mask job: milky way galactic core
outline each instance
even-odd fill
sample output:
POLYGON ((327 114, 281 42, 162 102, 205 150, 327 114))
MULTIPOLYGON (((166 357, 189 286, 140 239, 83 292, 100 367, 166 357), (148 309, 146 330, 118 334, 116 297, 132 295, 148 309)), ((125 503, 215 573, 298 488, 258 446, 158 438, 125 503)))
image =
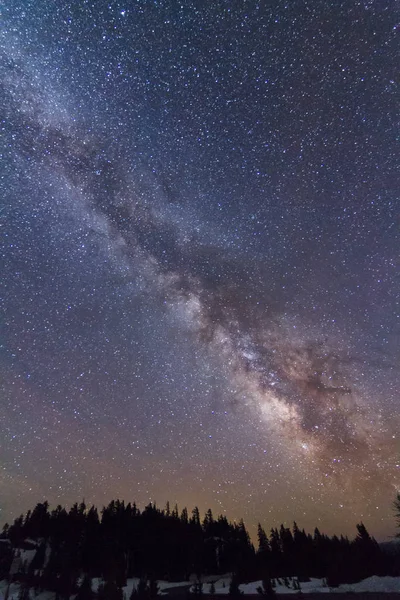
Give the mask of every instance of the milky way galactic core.
POLYGON ((82 500, 100 506, 113 498, 194 506, 243 519, 252 531, 259 520, 266 528, 296 520, 302 528, 350 534, 361 519, 378 539, 394 533, 392 502, 400 485, 399 326, 399 182, 396 170, 396 119, 399 96, 395 76, 399 48, 396 38, 400 12, 396 2, 303 0, 292 2, 156 2, 5 0, 1 33, 2 172, 1 176, 2 312, 0 478, 0 516, 3 523, 45 498, 53 505, 82 500))

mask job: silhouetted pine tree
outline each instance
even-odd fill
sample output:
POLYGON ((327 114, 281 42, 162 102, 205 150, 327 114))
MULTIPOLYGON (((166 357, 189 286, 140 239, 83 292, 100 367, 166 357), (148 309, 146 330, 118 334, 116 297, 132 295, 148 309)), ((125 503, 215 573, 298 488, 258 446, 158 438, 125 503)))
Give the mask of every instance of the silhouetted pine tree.
POLYGON ((107 580, 99 587, 98 592, 98 600, 123 600, 123 592, 121 588, 116 585, 115 581, 107 580))
POLYGON ((80 586, 76 597, 75 600, 93 600, 94 596, 92 589, 92 581, 89 575, 85 575, 80 586))
POLYGON ((137 589, 135 585, 133 585, 131 593, 129 597, 129 600, 138 600, 138 594, 137 589))
POLYGON ((270 568, 271 576, 276 577, 281 576, 283 571, 282 558, 281 547, 279 534, 278 530, 273 528, 270 533, 270 541, 269 539, 270 547, 270 568))
POLYGON ((282 556, 282 568, 281 575, 290 576, 294 574, 295 567, 294 563, 295 557, 295 553, 294 542, 292 534, 289 528, 285 528, 282 523, 279 531, 280 545, 282 556))
POLYGON ((300 531, 295 521, 293 527, 293 561, 294 569, 292 574, 296 574, 300 581, 308 581, 311 573, 312 567, 313 549, 312 538, 307 536, 304 530, 300 531))
POLYGON ((93 505, 86 514, 85 519, 85 523, 81 545, 81 569, 93 577, 101 573, 101 567, 102 563, 101 558, 101 532, 99 516, 96 508, 93 505))
POLYGON ((257 533, 258 540, 257 561, 257 577, 263 576, 262 574, 270 571, 271 565, 271 551, 267 535, 265 531, 259 522, 257 533))
POLYGON ((232 598, 240 598, 243 594, 244 593, 240 590, 239 583, 239 579, 236 573, 233 573, 232 576, 229 588, 229 596, 232 598))
POLYGON ((378 544, 375 539, 371 537, 363 523, 361 523, 356 525, 358 534, 353 543, 353 547, 354 551, 352 553, 354 560, 354 576, 358 581, 370 575, 381 575, 383 558, 382 553, 378 544))
POLYGON ((202 596, 203 594, 203 584, 199 578, 193 585, 191 595, 196 598, 198 598, 202 596))
POLYGON ((76 591, 76 581, 77 579, 75 569, 71 565, 71 561, 66 561, 63 565, 59 576, 56 581, 55 590, 57 595, 63 600, 69 600, 71 595, 76 591))
POLYGON ((11 544, 5 543, 7 542, 2 542, 0 548, 0 581, 8 578, 9 573, 11 565, 13 558, 13 552, 11 544))
POLYGON ((214 522, 213 514, 211 509, 208 509, 205 515, 202 525, 204 532, 207 536, 212 535, 212 530, 214 522))
POLYGON ((196 505, 192 511, 192 516, 190 520, 191 524, 192 524, 197 527, 201 526, 200 525, 200 515, 198 507, 196 505))
POLYGON ((19 592, 18 595, 18 600, 30 600, 30 591, 28 586, 24 583, 23 582, 20 586, 19 592))
POLYGON ((265 531, 262 527, 260 523, 258 523, 257 538, 258 536, 258 553, 262 555, 269 555, 270 549, 270 548, 267 535, 265 531))
POLYGON ((262 596, 265 598, 273 598, 276 594, 276 592, 269 577, 264 577, 262 580, 262 586, 257 587, 257 592, 262 596))
POLYGON ((43 569, 46 552, 47 543, 44 540, 39 546, 29 566, 29 573, 34 574, 36 570, 40 570, 43 569))
POLYGON ((13 546, 18 546, 25 538, 23 529, 24 525, 24 517, 25 516, 21 515, 15 519, 13 524, 8 528, 7 535, 13 546))
POLYGON ((147 579, 146 577, 141 577, 138 583, 136 590, 136 596, 137 600, 148 600, 149 596, 149 591, 147 579))
POLYGON ((181 514, 180 518, 182 523, 185 525, 187 525, 188 521, 188 512, 186 507, 184 507, 181 513, 181 514))
POLYGON ((151 576, 149 580, 148 587, 148 593, 150 600, 154 600, 159 594, 159 588, 158 583, 154 576, 151 576))
POLYGON ((235 572, 241 581, 250 581, 256 576, 257 572, 255 559, 256 555, 255 550, 249 535, 242 519, 241 519, 236 527, 234 527, 235 542, 235 546, 233 564, 235 572))

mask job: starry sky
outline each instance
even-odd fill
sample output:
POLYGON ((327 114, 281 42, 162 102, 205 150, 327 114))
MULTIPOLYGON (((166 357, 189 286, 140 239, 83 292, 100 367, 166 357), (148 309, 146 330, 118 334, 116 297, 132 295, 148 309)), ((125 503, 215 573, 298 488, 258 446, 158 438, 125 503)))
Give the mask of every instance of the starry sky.
POLYGON ((1 285, 0 524, 47 498, 52 506, 81 500, 101 506, 113 498, 133 499, 142 507, 150 501, 211 509, 232 519, 243 517, 251 533, 259 520, 267 528, 296 520, 301 527, 352 535, 360 519, 379 540, 396 532, 391 505, 400 486, 399 311, 399 206, 396 143, 399 94, 395 82, 398 60, 399 5, 393 0, 138 1, 100 0, 4 0, 1 28, 1 285))

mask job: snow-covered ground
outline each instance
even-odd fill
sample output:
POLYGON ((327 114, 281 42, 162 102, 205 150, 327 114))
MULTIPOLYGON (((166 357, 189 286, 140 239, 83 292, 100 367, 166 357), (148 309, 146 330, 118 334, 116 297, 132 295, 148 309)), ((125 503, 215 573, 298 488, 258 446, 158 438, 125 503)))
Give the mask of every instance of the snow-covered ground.
POLYGON ((400 592, 400 577, 388 577, 390 576, 383 577, 373 576, 354 584, 343 584, 336 589, 334 588, 330 591, 337 592, 360 592, 358 593, 367 592, 400 592))
MULTIPOLYGON (((308 582, 299 584, 303 593, 344 593, 348 592, 359 593, 371 592, 390 593, 400 593, 400 577, 382 577, 374 576, 355 584, 343 584, 336 588, 328 588, 322 579, 312 579, 308 582)), ((215 580, 214 585, 216 595, 229 595, 230 576, 224 576, 215 580)), ((163 595, 171 588, 190 586, 192 582, 185 581, 177 582, 158 581, 159 590, 163 595)), ((241 584, 240 588, 245 595, 257 595, 257 588, 262 585, 262 581, 256 581, 246 584, 241 584)), ((298 590, 293 589, 293 582, 289 580, 290 588, 282 583, 276 583, 275 590, 277 594, 297 594, 298 590)), ((41 592, 38 596, 34 596, 32 590, 31 595, 32 600, 54 600, 55 593, 51 592, 41 592)), ((134 586, 138 586, 139 578, 128 579, 127 585, 123 590, 128 599, 134 586)), ((15 583, 10 585, 9 598, 18 599, 19 585, 15 583)), ((0 581, 0 600, 4 600, 7 585, 7 581, 0 581)), ((211 583, 203 583, 203 593, 207 595, 210 591, 211 583)), ((100 580, 94 578, 93 583, 93 590, 97 590, 100 580)))
MULTIPOLYGON (((309 582, 300 584, 301 589, 304 593, 319 592, 325 593, 330 591, 330 589, 326 587, 321 579, 313 579, 309 582)), ((262 587, 262 581, 258 580, 250 583, 240 585, 240 590, 246 595, 258 595, 257 588, 262 587)), ((214 585, 215 589, 215 594, 229 594, 230 577, 225 578, 216 581, 214 585)), ((288 582, 291 587, 287 587, 280 579, 281 583, 275 582, 275 592, 278 594, 294 594, 298 593, 298 589, 293 589, 293 582, 289 580, 288 582)), ((211 584, 203 584, 203 592, 206 594, 210 592, 211 584)))
MULTIPOLYGON (((332 593, 355 592, 400 592, 400 577, 381 577, 373 576, 358 583, 352 584, 343 584, 336 588, 328 588, 322 579, 312 579, 308 582, 300 583, 302 593, 332 593)), ((215 582, 214 586, 216 595, 229 594, 230 577, 223 577, 215 582)), ((241 584, 240 588, 244 595, 258 595, 257 588, 262 586, 262 581, 257 581, 246 584, 241 584)), ((290 588, 283 584, 282 579, 280 585, 277 581, 275 589, 277 594, 295 594, 299 591, 293 588, 293 582, 289 580, 290 588)), ((206 594, 210 592, 211 584, 203 584, 203 593, 206 594)))

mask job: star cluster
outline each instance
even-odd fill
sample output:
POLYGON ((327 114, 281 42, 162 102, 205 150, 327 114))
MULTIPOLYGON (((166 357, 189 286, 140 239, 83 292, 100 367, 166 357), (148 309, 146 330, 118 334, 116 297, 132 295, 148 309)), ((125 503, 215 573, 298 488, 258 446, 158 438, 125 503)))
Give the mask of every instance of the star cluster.
POLYGON ((0 220, 3 258, 0 435, 0 516, 5 522, 45 497, 53 504, 84 500, 100 505, 114 497, 209 508, 244 520, 253 531, 258 521, 272 526, 295 519, 302 527, 349 533, 362 518, 378 538, 393 532, 391 502, 400 484, 398 186, 396 167, 396 115, 399 96, 395 81, 399 14, 395 2, 313 0, 260 2, 87 1, 6 0, 1 35, 2 160, 0 220))

